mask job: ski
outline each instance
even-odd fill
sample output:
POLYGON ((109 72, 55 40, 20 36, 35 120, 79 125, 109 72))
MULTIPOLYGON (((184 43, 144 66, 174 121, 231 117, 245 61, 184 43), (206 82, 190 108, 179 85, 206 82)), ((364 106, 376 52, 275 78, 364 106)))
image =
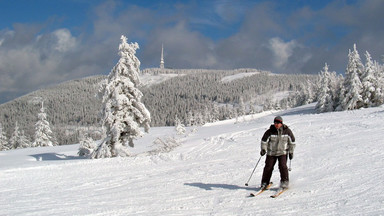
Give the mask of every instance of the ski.
POLYGON ((270 196, 272 198, 276 198, 289 189, 287 188, 279 188, 275 194, 270 196))
POLYGON ((250 196, 253 197, 260 195, 262 193, 270 188, 273 184, 272 181, 270 184, 265 187, 261 188, 260 189, 257 193, 250 193, 250 196))

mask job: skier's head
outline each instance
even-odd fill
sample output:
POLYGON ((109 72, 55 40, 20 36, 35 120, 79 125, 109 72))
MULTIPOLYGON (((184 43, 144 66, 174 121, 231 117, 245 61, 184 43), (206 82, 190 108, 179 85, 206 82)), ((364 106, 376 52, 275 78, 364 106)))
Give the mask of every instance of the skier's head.
POLYGON ((274 119, 274 123, 277 123, 275 122, 279 123, 283 123, 283 120, 281 116, 276 116, 274 119))
POLYGON ((274 119, 274 125, 276 128, 277 129, 278 129, 282 126, 283 122, 283 120, 281 116, 276 116, 274 119))

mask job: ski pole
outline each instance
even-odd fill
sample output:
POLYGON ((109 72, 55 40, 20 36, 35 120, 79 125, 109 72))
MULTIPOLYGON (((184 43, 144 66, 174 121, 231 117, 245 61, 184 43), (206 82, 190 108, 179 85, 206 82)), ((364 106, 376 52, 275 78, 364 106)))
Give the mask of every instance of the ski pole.
POLYGON ((291 168, 291 161, 293 160, 290 159, 289 167, 288 171, 289 171, 293 170, 291 168))
POLYGON ((260 160, 262 157, 261 155, 259 159, 256 164, 256 165, 253 170, 251 174, 251 175, 248 180, 245 184, 245 186, 248 186, 248 184, 255 170, 258 165, 260 160))

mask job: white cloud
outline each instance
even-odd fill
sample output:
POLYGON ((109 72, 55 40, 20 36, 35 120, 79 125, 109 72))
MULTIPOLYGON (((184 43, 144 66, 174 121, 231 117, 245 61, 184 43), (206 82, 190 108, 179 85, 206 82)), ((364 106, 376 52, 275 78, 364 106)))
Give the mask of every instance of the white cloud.
POLYGON ((65 65, 72 65, 67 63, 66 59, 72 56, 65 53, 76 48, 77 44, 77 39, 73 37, 68 29, 58 29, 54 31, 39 35, 30 34, 27 41, 24 36, 25 31, 19 27, 18 31, 3 31, 0 35, 0 44, 2 48, 0 51, 0 92, 24 92, 31 91, 50 84, 64 81, 68 74, 73 74, 73 71, 69 70, 65 65))
POLYGON ((59 29, 52 33, 57 37, 57 43, 55 47, 55 49, 61 52, 66 52, 76 47, 76 38, 72 37, 71 32, 67 29, 59 29))
POLYGON ((290 42, 285 42, 281 39, 277 37, 276 37, 269 39, 269 48, 273 53, 275 57, 274 66, 278 68, 283 68, 288 62, 289 57, 293 55, 294 48, 298 47, 298 43, 294 40, 288 41, 290 42))

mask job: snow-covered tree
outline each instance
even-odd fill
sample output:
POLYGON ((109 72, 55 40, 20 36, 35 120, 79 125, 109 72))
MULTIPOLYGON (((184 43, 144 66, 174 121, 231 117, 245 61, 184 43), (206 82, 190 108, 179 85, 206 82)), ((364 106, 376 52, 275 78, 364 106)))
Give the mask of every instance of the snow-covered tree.
POLYGON ((196 121, 197 122, 196 118, 193 113, 194 112, 190 111, 187 113, 187 120, 186 118, 187 126, 193 126, 197 125, 196 121))
POLYGON ((17 147, 19 148, 26 148, 31 147, 31 143, 27 136, 25 134, 24 130, 22 130, 20 136, 19 142, 18 142, 20 146, 17 147))
POLYGON ((18 121, 17 123, 16 121, 14 130, 9 141, 10 145, 10 149, 22 148, 21 147, 22 144, 20 142, 21 133, 18 125, 18 121))
POLYGON ((334 85, 334 89, 332 89, 333 94, 334 98, 333 97, 334 105, 334 110, 338 111, 337 110, 341 103, 344 97, 343 93, 345 92, 344 85, 344 77, 340 74, 341 75, 336 75, 335 71, 333 74, 333 75, 335 78, 334 85))
POLYGON ((380 84, 379 77, 377 72, 378 68, 377 69, 377 64, 374 63, 368 51, 367 50, 365 55, 366 57, 365 71, 362 82, 363 88, 362 97, 364 102, 364 106, 367 107, 376 106, 381 104, 381 102, 380 98, 382 98, 382 89, 380 88, 380 84))
POLYGON ((323 69, 320 74, 320 81, 319 88, 318 101, 316 105, 316 108, 318 112, 329 112, 333 111, 334 104, 331 86, 331 74, 328 70, 328 66, 326 63, 323 69))
POLYGON ((6 136, 5 131, 3 131, 2 125, 0 122, 0 151, 5 150, 9 150, 8 142, 8 138, 6 136))
POLYGON ((376 96, 375 94, 374 101, 375 101, 377 106, 383 104, 384 102, 384 65, 380 65, 379 63, 375 61, 374 63, 375 65, 376 71, 375 75, 377 84, 378 87, 377 88, 376 96))
POLYGON ((292 99, 296 99, 296 102, 291 106, 299 106, 308 104, 313 102, 314 100, 313 84, 309 81, 308 80, 306 84, 301 84, 300 87, 299 92, 296 92, 294 98, 292 99))
POLYGON ((32 147, 36 147, 51 146, 57 145, 55 139, 54 139, 52 130, 51 130, 49 122, 47 120, 47 115, 45 112, 44 105, 42 102, 40 112, 38 115, 38 120, 35 125, 35 139, 33 143, 32 142, 32 147))
POLYGON ((220 113, 219 108, 217 104, 213 104, 212 113, 212 122, 216 122, 219 121, 220 117, 220 113))
POLYGON ((243 97, 240 97, 239 102, 239 106, 237 110, 238 115, 240 116, 244 116, 246 114, 246 110, 244 101, 243 97))
POLYGON ((353 58, 349 58, 349 62, 352 59, 352 66, 351 70, 354 70, 357 74, 360 80, 362 80, 364 76, 365 72, 364 64, 362 63, 361 58, 358 52, 356 44, 354 44, 352 53, 350 51, 352 57, 353 58))
POLYGON ((121 36, 121 42, 119 46, 119 54, 120 58, 118 62, 111 71, 108 77, 108 81, 101 86, 100 95, 102 95, 103 107, 103 127, 105 131, 105 138, 94 152, 91 158, 99 158, 123 156, 129 156, 127 145, 134 147, 133 139, 142 135, 140 127, 144 127, 145 132, 148 132, 151 120, 149 112, 141 101, 143 94, 138 88, 140 85, 139 73, 140 75, 140 60, 135 56, 136 50, 140 46, 136 43, 132 43, 128 44, 126 36, 121 36))
POLYGON ((78 154, 80 156, 90 156, 93 152, 97 146, 91 136, 88 135, 90 134, 84 133, 80 133, 80 142, 78 154))
POLYGON ((338 110, 350 110, 362 108, 364 104, 362 96, 361 95, 363 90, 363 86, 361 82, 361 78, 364 72, 364 66, 361 62, 360 57, 356 48, 356 44, 354 44, 354 50, 349 52, 349 56, 348 54, 349 59, 347 68, 345 73, 344 86, 344 91, 341 103, 339 106, 338 110))
POLYGON ((177 116, 176 114, 175 119, 175 129, 177 133, 178 134, 180 135, 185 134, 186 130, 184 124, 182 124, 180 120, 177 116))

